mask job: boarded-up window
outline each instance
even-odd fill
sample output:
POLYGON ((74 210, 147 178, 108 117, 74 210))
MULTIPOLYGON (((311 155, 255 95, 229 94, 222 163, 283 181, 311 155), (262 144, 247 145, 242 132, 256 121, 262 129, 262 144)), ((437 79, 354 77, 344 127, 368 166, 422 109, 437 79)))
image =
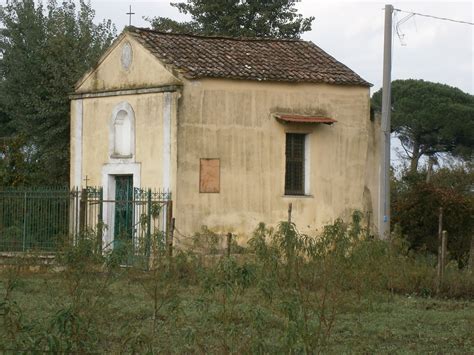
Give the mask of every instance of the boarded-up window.
POLYGON ((220 193, 220 159, 200 159, 200 193, 220 193))
POLYGON ((305 191, 304 171, 305 159, 305 134, 298 134, 288 133, 286 136, 286 160, 285 183, 285 195, 304 195, 305 191))

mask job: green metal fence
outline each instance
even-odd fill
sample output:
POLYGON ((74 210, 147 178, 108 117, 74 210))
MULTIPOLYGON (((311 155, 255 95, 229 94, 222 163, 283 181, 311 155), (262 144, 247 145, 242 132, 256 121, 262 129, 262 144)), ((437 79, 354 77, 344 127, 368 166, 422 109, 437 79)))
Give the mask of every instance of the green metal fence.
POLYGON ((89 231, 89 236, 94 233, 97 240, 97 245, 105 249, 117 249, 126 245, 136 255, 150 256, 151 239, 159 235, 166 236, 171 218, 171 193, 165 190, 140 188, 132 187, 123 191, 116 190, 113 196, 105 197, 101 187, 88 187, 82 190, 76 189, 71 190, 72 200, 70 209, 71 235, 78 235, 83 231, 89 231))
POLYGON ((40 189, 24 188, 19 188, 15 189, 0 189, 0 251, 32 251, 36 250, 47 251, 54 251, 69 233, 69 214, 70 192, 67 188, 44 188, 40 189))
POLYGON ((67 241, 74 241, 86 234, 97 239, 98 250, 117 248, 126 243, 132 246, 134 254, 150 256, 151 239, 159 235, 166 236, 171 218, 171 195, 170 191, 133 188, 127 194, 117 194, 105 200, 102 187, 88 187, 83 189, 75 188, 70 190, 66 188, 0 188, 0 252, 24 252, 31 251, 54 252, 67 241))

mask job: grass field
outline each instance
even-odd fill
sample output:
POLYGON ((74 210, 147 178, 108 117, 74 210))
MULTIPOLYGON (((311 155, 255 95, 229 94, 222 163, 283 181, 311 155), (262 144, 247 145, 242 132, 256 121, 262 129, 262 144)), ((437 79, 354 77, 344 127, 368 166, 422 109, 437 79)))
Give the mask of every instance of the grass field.
MULTIPOLYGON (((133 278, 126 271, 107 279, 104 275, 96 275, 94 282, 82 286, 83 312, 79 312, 82 324, 77 320, 78 335, 84 342, 82 350, 93 352, 112 352, 199 353, 270 353, 305 352, 299 340, 291 342, 291 329, 288 318, 279 301, 265 302, 258 295, 259 291, 250 288, 244 295, 237 295, 226 304, 230 309, 223 310, 222 294, 209 294, 194 287, 177 287, 170 290, 159 290, 161 304, 154 320, 154 300, 145 287, 146 280, 133 278)), ((449 353, 474 354, 474 301, 444 300, 380 293, 356 301, 356 295, 346 294, 344 306, 337 308, 332 331, 316 350, 325 353, 449 353)), ((4 327, 12 327, 12 323, 2 322, 0 326, 4 347, 14 350, 34 350, 36 345, 43 350, 48 341, 56 343, 49 344, 50 348, 65 351, 78 345, 68 344, 67 337, 74 337, 74 320, 68 318, 72 302, 70 284, 57 274, 22 275, 18 280, 11 294, 21 312, 21 329, 17 330, 17 343, 9 341, 8 330, 4 327), (23 344, 24 349, 12 348, 13 344, 23 344), (56 338, 47 339, 51 334, 56 334, 56 338)), ((3 282, 0 291, 3 296, 7 292, 3 282)))
POLYGON ((91 353, 116 353, 279 354, 350 353, 474 354, 474 273, 452 267, 446 269, 446 276, 438 292, 436 285, 436 269, 432 256, 414 254, 393 239, 391 243, 366 237, 358 225, 338 222, 327 228, 319 240, 299 234, 291 224, 282 224, 275 232, 260 225, 247 249, 235 248, 240 254, 230 256, 214 254, 215 236, 199 235, 199 242, 212 253, 203 253, 198 244, 190 251, 175 250, 173 258, 169 258, 166 250, 157 244, 154 252, 157 257, 149 269, 139 262, 120 268, 122 260, 131 260, 129 255, 119 251, 108 254, 97 253, 92 239, 83 238, 58 254, 57 263, 61 271, 30 272, 30 259, 18 260, 17 266, 0 271, 0 350, 16 352, 91 353))

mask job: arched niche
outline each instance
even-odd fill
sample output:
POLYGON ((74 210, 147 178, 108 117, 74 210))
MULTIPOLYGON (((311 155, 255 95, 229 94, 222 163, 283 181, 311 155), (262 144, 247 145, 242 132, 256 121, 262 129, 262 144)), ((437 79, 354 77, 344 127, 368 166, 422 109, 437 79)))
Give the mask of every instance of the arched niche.
POLYGON ((133 159, 135 151, 135 118, 133 108, 126 102, 120 102, 114 109, 111 118, 109 140, 109 147, 110 157, 113 159, 133 159))

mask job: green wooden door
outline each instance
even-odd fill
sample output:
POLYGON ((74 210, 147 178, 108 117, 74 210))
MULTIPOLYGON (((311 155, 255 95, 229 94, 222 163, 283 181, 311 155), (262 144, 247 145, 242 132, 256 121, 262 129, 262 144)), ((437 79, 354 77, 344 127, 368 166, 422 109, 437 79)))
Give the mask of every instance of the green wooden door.
POLYGON ((126 246, 131 245, 133 234, 133 176, 131 175, 115 176, 116 185, 115 198, 115 209, 114 232, 114 247, 126 246))

